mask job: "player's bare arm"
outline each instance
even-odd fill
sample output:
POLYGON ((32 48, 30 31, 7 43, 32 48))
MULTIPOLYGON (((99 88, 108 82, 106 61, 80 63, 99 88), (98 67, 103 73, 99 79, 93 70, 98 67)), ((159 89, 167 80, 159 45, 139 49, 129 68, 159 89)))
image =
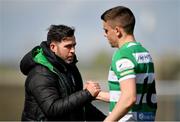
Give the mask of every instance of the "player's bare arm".
POLYGON ((132 79, 128 79, 120 82, 121 90, 122 90, 120 96, 120 97, 115 107, 112 112, 104 121, 116 121, 120 120, 123 116, 127 114, 130 108, 135 104, 136 100, 136 85, 135 78, 130 78, 132 79))

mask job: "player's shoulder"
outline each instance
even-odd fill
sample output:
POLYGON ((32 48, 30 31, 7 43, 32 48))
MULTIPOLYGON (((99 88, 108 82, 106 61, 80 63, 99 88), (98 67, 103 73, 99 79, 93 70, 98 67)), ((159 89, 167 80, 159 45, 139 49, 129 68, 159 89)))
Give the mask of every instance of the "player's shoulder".
POLYGON ((132 55, 134 49, 137 48, 137 43, 133 42, 130 42, 125 44, 114 53, 115 57, 128 57, 132 55))
POLYGON ((126 58, 132 60, 134 60, 134 54, 138 53, 139 52, 145 52, 143 51, 147 52, 145 50, 139 42, 129 42, 125 44, 114 53, 113 57, 114 61, 117 60, 126 58))

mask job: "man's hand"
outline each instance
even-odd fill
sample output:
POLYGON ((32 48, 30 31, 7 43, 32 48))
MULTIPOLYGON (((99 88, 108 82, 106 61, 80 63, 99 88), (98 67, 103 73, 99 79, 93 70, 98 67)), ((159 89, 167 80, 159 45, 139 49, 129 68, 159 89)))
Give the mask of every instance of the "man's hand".
POLYGON ((84 85, 84 89, 87 89, 93 97, 96 97, 98 95, 101 90, 101 89, 98 83, 91 81, 87 81, 84 85))

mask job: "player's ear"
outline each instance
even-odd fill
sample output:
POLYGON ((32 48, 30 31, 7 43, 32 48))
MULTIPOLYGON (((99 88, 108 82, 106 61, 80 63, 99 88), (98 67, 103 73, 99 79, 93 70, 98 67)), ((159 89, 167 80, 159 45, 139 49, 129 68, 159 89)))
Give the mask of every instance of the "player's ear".
POLYGON ((121 28, 118 26, 116 26, 115 29, 116 35, 119 37, 123 36, 122 35, 122 28, 121 28))

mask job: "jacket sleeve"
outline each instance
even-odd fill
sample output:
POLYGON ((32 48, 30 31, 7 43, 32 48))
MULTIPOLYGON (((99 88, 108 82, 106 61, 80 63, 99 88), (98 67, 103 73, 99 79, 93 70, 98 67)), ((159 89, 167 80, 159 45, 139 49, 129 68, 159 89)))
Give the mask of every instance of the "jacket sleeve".
POLYGON ((41 66, 39 66, 38 72, 36 71, 32 71, 28 74, 31 78, 29 84, 25 87, 28 87, 35 98, 41 109, 45 114, 48 118, 51 118, 59 116, 59 117, 69 113, 75 110, 77 110, 81 108, 91 101, 93 98, 90 93, 86 90, 81 90, 72 94, 71 95, 64 98, 62 98, 59 94, 57 87, 56 80, 55 82, 54 76, 52 77, 53 74, 50 72, 46 73, 46 72, 42 70, 48 70, 41 66))

